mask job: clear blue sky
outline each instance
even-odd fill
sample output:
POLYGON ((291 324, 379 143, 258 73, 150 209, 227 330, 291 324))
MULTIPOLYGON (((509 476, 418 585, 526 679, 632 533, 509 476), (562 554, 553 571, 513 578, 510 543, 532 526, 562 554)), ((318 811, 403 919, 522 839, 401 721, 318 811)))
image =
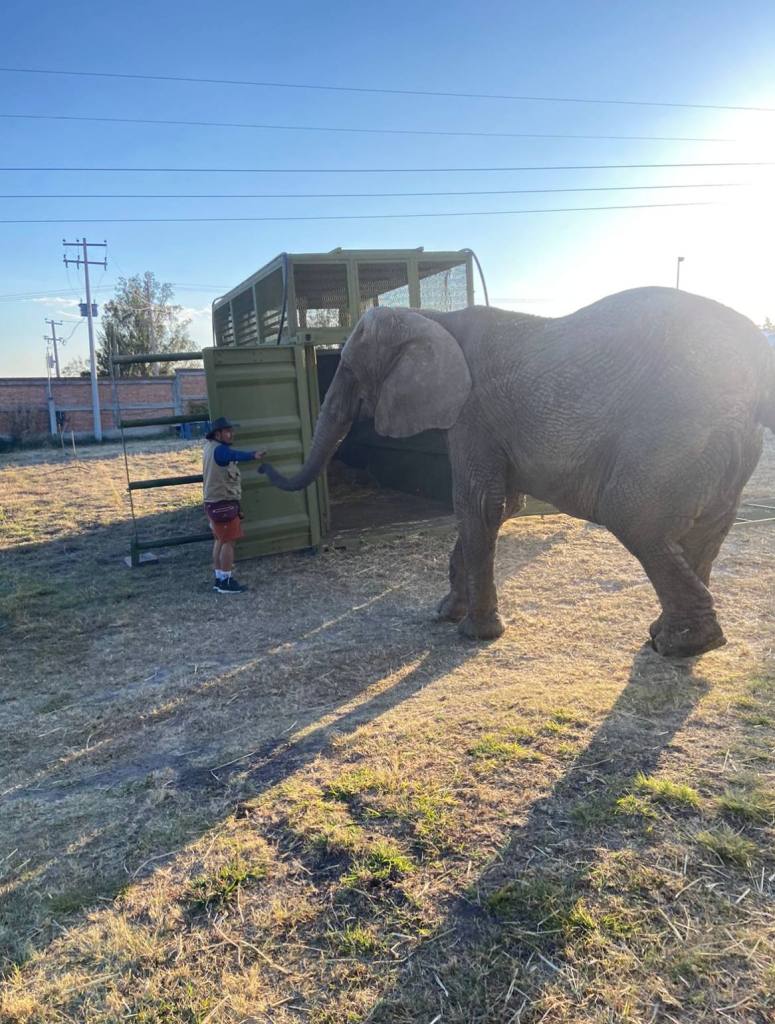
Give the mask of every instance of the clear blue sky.
MULTIPOLYGON (((73 218, 70 224, 0 225, 0 375, 37 375, 43 372, 45 316, 66 320, 65 334, 77 323, 71 304, 83 291, 78 272, 62 267, 62 238, 108 239, 108 272, 93 274, 103 302, 118 276, 150 270, 176 285, 177 300, 193 312, 192 334, 197 344, 209 344, 209 302, 281 251, 324 251, 334 247, 474 248, 481 257, 495 303, 547 315, 562 314, 612 291, 643 284, 673 284, 677 255, 684 255, 681 286, 726 301, 758 321, 775 315, 775 285, 772 272, 775 168, 380 174, 199 174, 0 172, 0 193, 436 191, 746 182, 746 188, 466 197, 326 199, 0 199, 0 218, 73 218), (634 203, 691 202, 721 198, 724 205, 666 209, 390 220, 183 224, 84 224, 80 217, 249 216, 513 210, 634 203)), ((411 4, 203 2, 195 0, 131 4, 5 0, 1 65, 18 67, 103 71, 373 87, 775 107, 775 7, 770 0, 710 4, 703 0, 617 4, 589 2, 411 4)), ((694 142, 393 136, 2 119, 2 166, 102 165, 304 167, 410 167, 775 160, 775 114, 646 106, 623 106, 406 96, 0 73, 0 113, 253 122, 326 127, 725 138, 733 142, 694 142)), ((87 352, 85 325, 79 326, 63 354, 65 360, 87 352)))

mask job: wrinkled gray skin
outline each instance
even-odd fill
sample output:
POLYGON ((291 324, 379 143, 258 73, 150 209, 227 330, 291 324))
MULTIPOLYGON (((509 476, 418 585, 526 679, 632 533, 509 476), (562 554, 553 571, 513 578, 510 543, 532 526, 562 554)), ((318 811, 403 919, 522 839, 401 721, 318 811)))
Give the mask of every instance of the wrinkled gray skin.
POLYGON ((606 526, 642 564, 659 597, 663 612, 650 629, 654 648, 663 655, 682 657, 700 654, 725 643, 708 586, 712 564, 735 517, 740 494, 761 455, 762 423, 775 431, 775 360, 760 332, 746 318, 710 300, 673 289, 641 288, 610 296, 565 318, 547 319, 478 306, 448 314, 381 308, 364 313, 343 349, 339 367, 320 413, 309 458, 297 475, 287 481, 270 466, 264 468, 273 483, 287 490, 307 487, 323 469, 358 415, 373 416, 378 433, 398 438, 436 427, 447 431, 459 533, 450 560, 450 591, 437 608, 439 617, 458 622, 463 635, 483 639, 497 637, 503 630, 494 582, 495 545, 500 524, 521 508, 524 493, 549 502, 565 513, 606 526))

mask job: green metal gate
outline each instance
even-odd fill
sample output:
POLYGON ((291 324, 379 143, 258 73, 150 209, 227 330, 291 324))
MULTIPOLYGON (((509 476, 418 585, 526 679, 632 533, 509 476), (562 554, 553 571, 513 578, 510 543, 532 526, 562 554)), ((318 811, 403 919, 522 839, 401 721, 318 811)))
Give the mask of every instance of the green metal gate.
MULTIPOLYGON (((310 345, 276 345, 269 347, 211 348, 203 350, 211 421, 223 415, 237 423, 235 447, 245 450, 266 450, 268 459, 284 474, 291 475, 299 469, 310 450, 313 424, 318 412, 317 376, 314 348, 310 345)), ((285 492, 272 487, 253 463, 241 465, 245 538, 238 543, 237 554, 239 558, 318 547, 328 528, 328 498, 325 474, 303 492, 285 492)))

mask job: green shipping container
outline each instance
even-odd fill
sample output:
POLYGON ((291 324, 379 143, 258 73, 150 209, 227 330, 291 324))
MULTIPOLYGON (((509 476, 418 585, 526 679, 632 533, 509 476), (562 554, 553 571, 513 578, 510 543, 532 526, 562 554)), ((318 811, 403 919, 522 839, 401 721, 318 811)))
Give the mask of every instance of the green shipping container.
MULTIPOLYGON (((338 366, 341 348, 362 313, 378 305, 450 311, 473 304, 472 253, 413 250, 336 250, 323 254, 283 254, 213 303, 214 348, 203 350, 211 419, 224 415, 240 424, 235 445, 243 449, 267 449, 269 459, 285 476, 298 471, 308 453, 319 406, 338 366)), ((380 437, 369 421, 354 424, 328 472, 303 492, 288 493, 275 489, 251 466, 243 467, 243 505, 245 538, 237 548, 239 558, 317 547, 329 536, 450 517, 451 513, 451 473, 444 434, 435 430, 402 440, 380 437)))

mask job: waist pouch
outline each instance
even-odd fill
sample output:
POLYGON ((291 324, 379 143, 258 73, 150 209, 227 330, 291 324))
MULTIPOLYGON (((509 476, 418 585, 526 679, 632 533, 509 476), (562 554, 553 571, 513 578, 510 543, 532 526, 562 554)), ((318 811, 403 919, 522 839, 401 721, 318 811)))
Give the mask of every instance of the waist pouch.
POLYGON ((225 500, 224 501, 205 503, 205 508, 207 515, 213 522, 220 523, 227 523, 238 517, 240 512, 240 506, 238 501, 231 501, 225 500))

